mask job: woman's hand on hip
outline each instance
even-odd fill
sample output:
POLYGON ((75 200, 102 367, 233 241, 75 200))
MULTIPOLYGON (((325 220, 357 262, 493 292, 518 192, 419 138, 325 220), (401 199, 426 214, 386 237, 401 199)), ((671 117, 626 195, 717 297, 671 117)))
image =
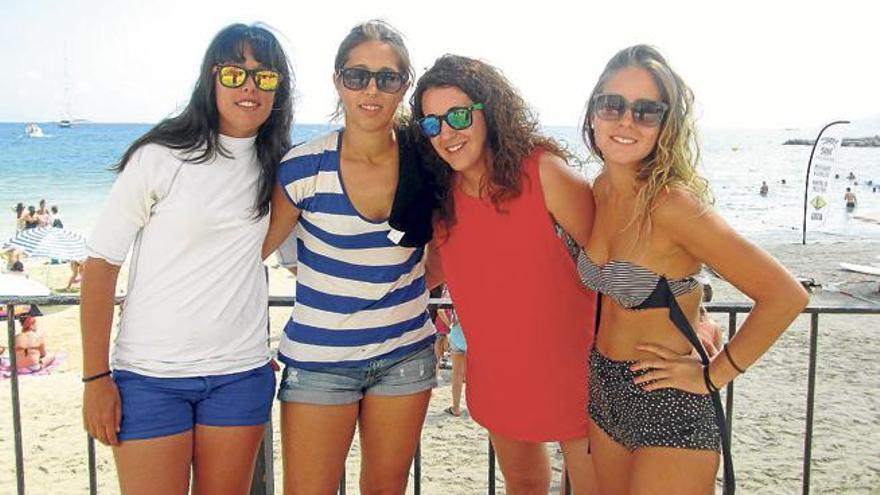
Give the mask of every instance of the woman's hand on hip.
POLYGON ((633 379, 634 384, 646 391, 652 391, 667 388, 673 388, 696 394, 707 394, 708 390, 704 379, 702 363, 698 357, 692 354, 682 355, 666 347, 656 344, 639 344, 636 348, 641 351, 653 354, 654 358, 640 360, 630 367, 631 371, 637 372, 643 370, 648 370, 633 379))

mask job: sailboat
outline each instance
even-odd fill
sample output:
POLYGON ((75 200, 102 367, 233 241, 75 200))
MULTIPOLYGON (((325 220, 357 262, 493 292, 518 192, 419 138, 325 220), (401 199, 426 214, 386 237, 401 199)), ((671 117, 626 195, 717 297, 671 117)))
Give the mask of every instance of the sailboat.
MULTIPOLYGON (((70 89, 69 84, 65 84, 65 118, 61 119, 56 123, 59 128, 71 128, 73 124, 72 120, 69 118, 71 114, 71 106, 70 89)), ((67 68, 68 64, 67 61, 67 57, 65 57, 65 66, 64 73, 65 81, 70 81, 67 68)))

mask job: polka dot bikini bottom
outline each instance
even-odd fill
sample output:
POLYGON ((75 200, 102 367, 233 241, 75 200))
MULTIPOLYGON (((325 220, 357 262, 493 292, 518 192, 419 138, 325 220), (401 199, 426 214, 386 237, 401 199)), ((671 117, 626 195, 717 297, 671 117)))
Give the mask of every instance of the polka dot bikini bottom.
POLYGON ((715 413, 710 395, 693 394, 677 389, 664 389, 648 392, 635 385, 632 380, 647 370, 632 372, 629 368, 635 361, 617 361, 609 359, 593 348, 590 359, 589 394, 589 413, 594 423, 613 439, 631 451, 644 447, 664 447, 720 451, 720 431, 715 421, 715 413))

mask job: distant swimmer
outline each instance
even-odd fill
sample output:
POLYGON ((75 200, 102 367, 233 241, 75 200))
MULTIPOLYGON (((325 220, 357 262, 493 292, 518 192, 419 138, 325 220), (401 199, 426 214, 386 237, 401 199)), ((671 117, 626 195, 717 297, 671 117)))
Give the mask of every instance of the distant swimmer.
POLYGON ((855 180, 856 178, 856 177, 852 171, 850 171, 846 178, 848 179, 846 180, 855 180))
POLYGON ((762 181, 762 185, 760 188, 759 194, 764 197, 768 196, 769 191, 769 187, 766 181, 762 181))
POLYGON ((844 197, 847 209, 854 209, 857 204, 857 199, 855 193, 851 192, 851 188, 847 187, 844 197))
POLYGON ((780 180, 780 182, 782 185, 786 185, 787 183, 786 178, 785 180, 784 178, 780 180))

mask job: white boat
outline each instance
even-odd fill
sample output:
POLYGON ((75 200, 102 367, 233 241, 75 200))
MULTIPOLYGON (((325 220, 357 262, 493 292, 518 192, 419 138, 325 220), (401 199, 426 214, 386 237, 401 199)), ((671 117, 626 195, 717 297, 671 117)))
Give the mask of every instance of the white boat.
POLYGON ((25 132, 28 137, 35 138, 39 138, 44 137, 43 131, 38 125, 34 123, 30 123, 25 127, 25 132))

